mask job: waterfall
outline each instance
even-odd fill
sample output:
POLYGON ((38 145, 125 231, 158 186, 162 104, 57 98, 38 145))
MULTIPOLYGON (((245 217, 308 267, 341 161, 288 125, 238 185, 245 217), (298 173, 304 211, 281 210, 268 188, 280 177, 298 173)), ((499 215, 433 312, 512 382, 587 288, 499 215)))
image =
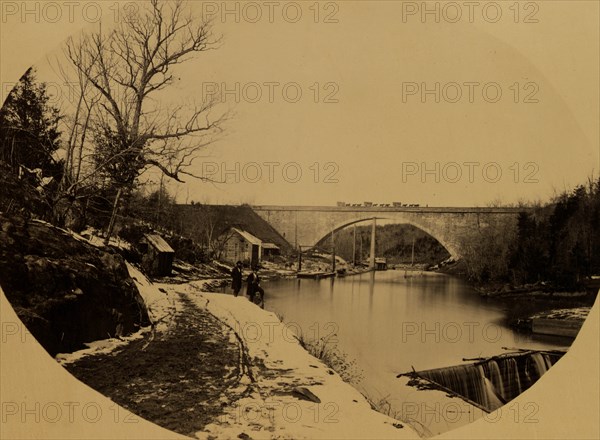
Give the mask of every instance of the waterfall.
POLYGON ((500 407, 506 403, 505 401, 501 399, 497 392, 495 387, 490 380, 485 377, 483 378, 485 387, 484 389, 486 404, 482 406, 491 410, 494 410, 500 407))
POLYGON ((535 369, 535 374, 536 379, 533 380, 535 380, 543 375, 547 370, 546 364, 543 356, 539 353, 535 353, 535 354, 530 355, 529 359, 530 365, 533 365, 535 369))
POLYGON ((505 401, 509 401, 521 394, 524 390, 521 384, 521 379, 518 366, 517 361, 514 357, 505 357, 501 363, 501 377, 503 377, 503 384, 507 384, 504 386, 503 395, 505 401))
POLYGON ((479 405, 490 411, 494 410, 516 397, 535 383, 564 353, 525 352, 498 356, 477 363, 454 366, 418 372, 418 376, 430 380, 479 405))
POLYGON ((497 362, 493 360, 484 365, 484 372, 485 376, 489 378, 496 391, 501 395, 504 400, 505 396, 505 389, 501 371, 499 366, 497 362))

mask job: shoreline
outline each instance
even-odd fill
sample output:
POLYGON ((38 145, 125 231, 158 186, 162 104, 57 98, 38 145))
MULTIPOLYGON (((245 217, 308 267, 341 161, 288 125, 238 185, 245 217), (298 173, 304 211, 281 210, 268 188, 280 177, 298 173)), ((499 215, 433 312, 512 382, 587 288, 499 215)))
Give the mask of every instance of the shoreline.
POLYGON ((563 288, 551 285, 545 282, 541 282, 518 285, 513 285, 507 282, 497 282, 476 283, 468 278, 462 259, 448 265, 444 265, 434 270, 428 270, 431 272, 454 276, 459 278, 469 284, 480 296, 494 299, 513 298, 534 299, 564 300, 572 299, 576 301, 582 300, 593 304, 600 287, 600 282, 593 283, 593 280, 584 283, 578 288, 563 288))

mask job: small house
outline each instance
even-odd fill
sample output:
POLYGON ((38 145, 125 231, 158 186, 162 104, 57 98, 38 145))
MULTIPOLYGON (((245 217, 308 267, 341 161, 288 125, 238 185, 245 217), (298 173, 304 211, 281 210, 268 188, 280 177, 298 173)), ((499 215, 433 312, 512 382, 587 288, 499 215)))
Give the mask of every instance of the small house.
POLYGON ((142 258, 142 265, 148 274, 155 276, 169 276, 171 273, 174 257, 174 251, 168 243, 158 234, 145 234, 140 243, 140 249, 143 253, 142 258))
POLYGON ((236 228, 231 228, 229 232, 230 236, 226 240, 224 247, 222 256, 224 260, 231 262, 241 261, 254 266, 259 264, 262 256, 262 241, 258 238, 246 231, 236 228))
POLYGON ((378 257, 376 258, 375 259, 375 269, 379 271, 383 271, 388 269, 387 264, 387 259, 382 257, 378 257))
POLYGON ((264 258, 267 258, 271 260, 276 256, 280 255, 280 248, 276 245, 273 243, 262 243, 262 254, 264 258))

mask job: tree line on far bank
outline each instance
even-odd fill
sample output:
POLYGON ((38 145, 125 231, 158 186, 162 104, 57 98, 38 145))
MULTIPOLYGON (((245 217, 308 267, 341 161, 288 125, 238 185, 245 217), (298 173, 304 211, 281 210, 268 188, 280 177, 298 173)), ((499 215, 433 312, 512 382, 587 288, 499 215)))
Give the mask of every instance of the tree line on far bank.
POLYGON ((498 225, 480 230, 480 234, 464 247, 463 256, 469 278, 478 283, 508 283, 514 285, 534 284, 544 282, 555 288, 575 289, 581 288, 585 280, 593 275, 600 275, 600 255, 597 251, 600 247, 600 179, 589 178, 586 184, 579 185, 570 191, 566 190, 556 196, 548 203, 533 210, 525 210, 520 213, 514 226, 498 225))

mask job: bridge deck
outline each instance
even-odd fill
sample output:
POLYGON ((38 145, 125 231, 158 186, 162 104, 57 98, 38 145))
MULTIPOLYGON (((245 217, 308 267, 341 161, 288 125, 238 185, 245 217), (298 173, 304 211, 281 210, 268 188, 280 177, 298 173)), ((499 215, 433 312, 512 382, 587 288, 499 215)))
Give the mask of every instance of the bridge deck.
POLYGON ((375 206, 371 207, 365 206, 346 206, 342 207, 336 206, 303 206, 263 205, 253 205, 251 209, 265 211, 308 211, 331 212, 402 212, 437 213, 488 213, 503 214, 501 213, 513 214, 524 211, 528 211, 534 209, 527 207, 395 207, 391 206, 389 207, 375 206))

